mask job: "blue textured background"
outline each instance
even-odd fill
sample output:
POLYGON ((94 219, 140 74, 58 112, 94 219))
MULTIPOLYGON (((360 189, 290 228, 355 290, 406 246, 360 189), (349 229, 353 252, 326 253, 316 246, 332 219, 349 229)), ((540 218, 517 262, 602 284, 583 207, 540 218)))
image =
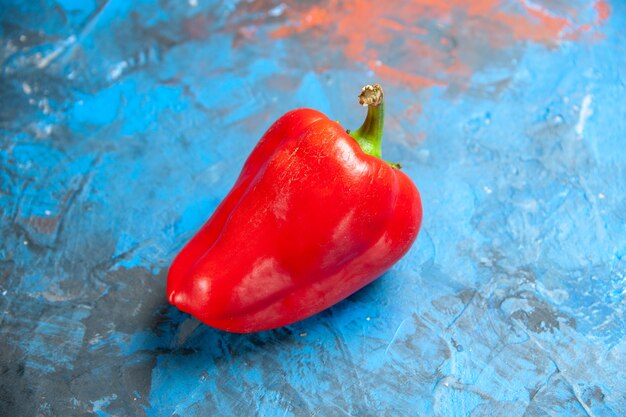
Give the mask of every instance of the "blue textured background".
POLYGON ((626 416, 626 100, 626 4, 621 1, 535 1, 417 2, 295 1, 0 1, 0 236, 0 416, 206 416, 210 415, 313 416, 626 416), (423 193, 424 223, 420 236, 407 256, 375 283, 327 311, 289 327, 253 335, 231 335, 209 328, 166 304, 165 281, 168 264, 227 193, 250 150, 271 122, 288 110, 305 106, 319 109, 348 127, 357 127, 364 116, 355 99, 363 83, 382 82, 388 102, 384 157, 401 163, 423 193))

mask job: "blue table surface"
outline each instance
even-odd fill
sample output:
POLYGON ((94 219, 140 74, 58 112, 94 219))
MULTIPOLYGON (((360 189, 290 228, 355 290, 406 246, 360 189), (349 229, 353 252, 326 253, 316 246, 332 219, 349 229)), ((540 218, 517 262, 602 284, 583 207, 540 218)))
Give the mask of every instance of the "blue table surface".
POLYGON ((0 416, 625 416, 626 412, 626 2, 598 0, 367 1, 363 0, 161 1, 89 0, 0 1, 0 416), (255 142, 276 118, 295 107, 315 107, 348 127, 358 127, 365 112, 355 101, 362 84, 381 82, 387 98, 384 157, 401 163, 423 194, 424 226, 410 252, 380 279, 332 308, 292 326, 251 335, 235 335, 212 329, 166 303, 165 287, 168 264, 229 191, 255 142))

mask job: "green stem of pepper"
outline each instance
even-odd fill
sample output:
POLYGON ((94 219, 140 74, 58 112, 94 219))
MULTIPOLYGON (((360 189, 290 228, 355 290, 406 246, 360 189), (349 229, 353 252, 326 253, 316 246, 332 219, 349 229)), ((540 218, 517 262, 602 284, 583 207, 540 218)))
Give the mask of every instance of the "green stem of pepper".
MULTIPOLYGON (((384 122, 384 108, 383 91, 380 85, 377 84, 373 85, 366 85, 362 90, 358 98, 361 105, 368 107, 367 117, 359 129, 348 134, 357 141, 363 151, 367 154, 382 159, 382 142, 384 122)), ((400 164, 392 163, 387 162, 394 168, 401 168, 400 164)))

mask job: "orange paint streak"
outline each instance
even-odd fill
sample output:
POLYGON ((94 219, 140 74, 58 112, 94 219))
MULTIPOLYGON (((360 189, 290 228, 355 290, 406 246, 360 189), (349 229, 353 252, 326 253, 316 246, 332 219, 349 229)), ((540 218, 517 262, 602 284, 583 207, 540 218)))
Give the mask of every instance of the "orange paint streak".
POLYGON ((318 6, 314 6, 300 18, 298 23, 294 26, 285 26, 276 30, 277 31, 272 32, 272 36, 276 38, 283 38, 298 33, 302 33, 316 27, 320 27, 331 22, 333 17, 324 9, 318 6))
POLYGON ((461 1, 457 2, 457 6, 464 6, 468 8, 468 14, 475 16, 488 15, 492 13, 494 9, 502 3, 502 1, 494 0, 478 0, 480 1, 465 2, 461 1))
POLYGON ((388 66, 384 64, 370 63, 369 65, 370 69, 374 70, 380 77, 396 81, 402 83, 402 84, 414 89, 419 89, 436 85, 442 85, 446 84, 441 81, 413 74, 388 66))
POLYGON ((398 32, 409 33, 424 35, 428 33, 426 29, 418 27, 409 27, 397 21, 390 19, 382 18, 378 21, 381 27, 390 29, 398 32))
POLYGON ((466 86, 474 72, 490 65, 489 55, 483 51, 513 48, 526 41, 550 45, 580 37, 583 33, 591 31, 609 18, 611 12, 607 0, 597 0, 588 6, 595 9, 596 21, 582 21, 586 10, 565 5, 541 6, 539 0, 533 2, 521 0, 390 0, 386 1, 358 0, 326 0, 320 5, 307 7, 294 0, 285 0, 285 23, 269 34, 273 39, 294 36, 323 38, 331 48, 339 48, 347 62, 365 65, 381 78, 417 89, 453 83, 458 87, 466 86))
POLYGON ((555 43, 562 39, 566 29, 572 28, 570 21, 566 18, 552 16, 544 9, 525 7, 531 19, 525 16, 519 15, 509 15, 502 13, 496 14, 497 19, 508 26, 517 40, 526 40, 549 44, 555 43))
POLYGON ((605 22, 609 17, 611 13, 611 10, 609 5, 606 0, 601 0, 597 2, 596 2, 594 6, 596 10, 598 18, 598 21, 601 23, 605 22))
POLYGON ((568 33, 563 36, 563 39, 571 41, 575 41, 579 39, 581 34, 587 32, 591 31, 593 26, 590 24, 584 24, 579 27, 577 32, 568 33))

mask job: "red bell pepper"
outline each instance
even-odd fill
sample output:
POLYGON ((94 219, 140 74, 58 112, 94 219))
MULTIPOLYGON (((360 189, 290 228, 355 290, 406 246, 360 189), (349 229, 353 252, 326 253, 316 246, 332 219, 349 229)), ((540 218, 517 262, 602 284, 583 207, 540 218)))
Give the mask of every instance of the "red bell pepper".
POLYGON ((167 289, 169 301, 183 311, 190 313, 208 325, 231 332, 246 333, 276 328, 304 319, 339 302, 379 277, 406 253, 416 238, 421 224, 422 212, 420 196, 412 180, 395 166, 380 159, 384 112, 382 88, 376 85, 365 87, 359 97, 361 104, 369 107, 363 126, 351 134, 316 110, 300 109, 289 112, 276 121, 263 136, 247 160, 235 185, 210 218, 176 257, 169 271, 167 289))

